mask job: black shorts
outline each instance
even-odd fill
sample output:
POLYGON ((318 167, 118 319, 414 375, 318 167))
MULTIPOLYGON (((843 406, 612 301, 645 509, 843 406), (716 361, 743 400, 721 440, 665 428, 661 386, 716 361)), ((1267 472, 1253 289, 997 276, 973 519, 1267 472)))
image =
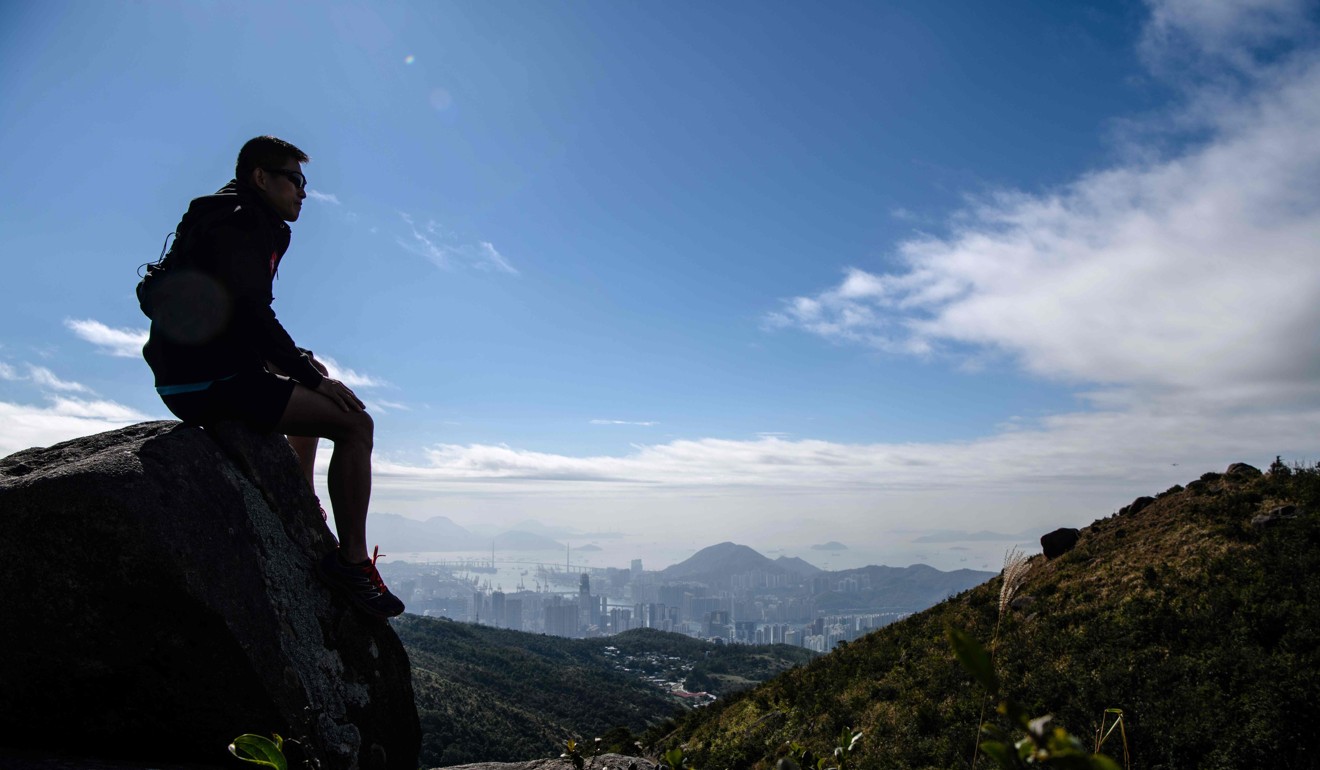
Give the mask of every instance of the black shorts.
POLYGON ((240 420, 258 430, 271 431, 277 427, 291 397, 295 383, 289 378, 274 374, 264 369, 240 373, 224 380, 217 380, 203 390, 162 396, 163 402, 173 414, 186 423, 204 425, 223 420, 240 420))

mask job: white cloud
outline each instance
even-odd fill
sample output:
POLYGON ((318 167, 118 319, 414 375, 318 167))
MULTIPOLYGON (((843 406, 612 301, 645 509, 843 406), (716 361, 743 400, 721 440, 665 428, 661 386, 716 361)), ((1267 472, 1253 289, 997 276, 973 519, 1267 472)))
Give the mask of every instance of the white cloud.
MULTIPOLYGON (((409 227, 412 236, 411 240, 401 237, 396 238, 396 242, 406 250, 424 257, 440 268, 447 269, 451 267, 447 249, 438 245, 427 235, 419 231, 410 215, 400 212, 400 216, 409 227)), ((428 231, 433 234, 433 228, 428 227, 428 231)))
POLYGON ((1070 484, 1080 479, 1101 481, 1133 476, 1135 466, 1161 471, 1172 460, 1191 467, 1227 465, 1224 459, 1308 446, 1320 421, 1319 409, 1298 417, 1296 426, 1262 420, 1260 415, 1243 415, 1237 426, 1247 430, 1231 438, 1209 425, 1203 433, 1166 437, 1159 429, 1178 420, 1179 415, 1148 410, 1059 416, 1045 419, 1042 424, 977 440, 956 443, 848 444, 816 440, 788 440, 770 435, 747 441, 706 438, 639 447, 627 456, 578 457, 513 448, 506 445, 436 445, 426 452, 427 464, 416 466, 393 465, 392 473, 425 477, 438 481, 551 480, 663 485, 678 487, 703 486, 755 487, 768 490, 797 487, 823 490, 925 488, 945 484, 974 487, 1044 483, 1070 484))
POLYGON ((1270 398, 1319 398, 1320 340, 1312 331, 1320 321, 1320 185, 1320 144, 1314 140, 1314 126, 1320 124, 1320 59, 1312 56, 1286 64, 1268 86, 1218 116, 1211 139, 1163 162, 1119 167, 1092 173, 1057 191, 1036 195, 1004 192, 979 201, 949 237, 922 237, 898 245, 897 270, 877 274, 851 267, 837 286, 812 295, 795 297, 767 317, 767 327, 797 327, 832 340, 864 343, 886 351, 915 354, 997 351, 1009 354, 1033 374, 1065 380, 1135 388, 1144 393, 1243 404, 1270 398))
POLYGON ((341 204, 336 195, 324 193, 308 188, 307 192, 307 196, 318 202, 331 204, 337 206, 341 204))
POLYGON ((127 426, 150 418, 128 407, 109 401, 87 401, 65 398, 55 398, 50 405, 44 407, 0 401, 0 423, 6 427, 0 433, 0 456, 6 456, 14 452, 33 447, 46 446, 79 437, 127 426))
POLYGON ((589 424, 598 425, 620 425, 643 426, 653 426, 659 423, 652 421, 632 421, 601 419, 592 419, 589 424))
POLYGON ((67 318, 63 324, 79 337, 101 348, 104 353, 119 357, 137 358, 141 356, 141 350, 148 337, 148 331, 144 329, 128 328, 111 328, 100 322, 89 319, 80 320, 67 318))
POLYGON ((328 369, 332 378, 339 380, 351 388, 365 388, 388 387, 390 383, 386 381, 341 365, 334 359, 328 356, 318 355, 317 360, 321 361, 328 369))
POLYGON ((80 383, 62 380, 47 368, 37 366, 29 364, 29 375, 28 379, 42 389, 64 392, 91 393, 90 389, 80 383))
POLYGON ((1255 73, 1262 65, 1261 54, 1268 48, 1315 33, 1314 26, 1308 18, 1308 8, 1313 5, 1305 0, 1147 0, 1151 14, 1144 31, 1141 51, 1150 67, 1163 74, 1172 75, 1178 66, 1193 62, 1205 67, 1229 67, 1239 72, 1255 73))
POLYGON ((30 382, 44 392, 75 393, 92 394, 93 390, 78 382, 62 380, 48 368, 27 363, 27 374, 23 375, 10 365, 0 362, 0 380, 30 382))
POLYGON ((474 264, 480 269, 491 269, 513 275, 519 275, 519 271, 511 265, 495 248, 490 242, 481 242, 475 251, 481 260, 474 264))
POLYGON ((423 229, 419 230, 413 218, 408 213, 400 212, 400 216, 409 228, 411 238, 396 236, 396 243, 406 250, 424 257, 441 269, 451 269, 457 265, 479 270, 500 272, 510 275, 520 275, 519 271, 489 242, 484 241, 474 244, 456 242, 457 238, 433 220, 429 220, 423 229))
MULTIPOLYGON (((750 441, 707 438, 636 446, 627 454, 578 456, 491 444, 438 444, 412 460, 378 453, 373 462, 373 506, 425 519, 439 511, 474 523, 534 516, 566 526, 591 527, 604 520, 638 538, 700 547, 723 540, 790 547, 829 538, 875 545, 883 553, 863 557, 892 565, 923 561, 946 569, 961 566, 961 557, 913 543, 914 538, 938 530, 1044 532, 1060 526, 1083 526, 1133 501, 1241 460, 1263 468, 1278 454, 1290 461, 1314 462, 1316 435, 1320 435, 1320 406, 1283 412, 1266 408, 1233 410, 1206 421, 1196 407, 1164 400, 1097 412, 1055 415, 970 441, 849 443, 765 436, 750 441)), ((996 543, 978 543, 977 557, 993 561, 1001 551, 996 543)))
MULTIPOLYGON (((706 454, 704 467, 730 482, 804 484, 820 490, 870 488, 854 511, 881 510, 887 522, 907 516, 915 528, 1004 526, 1075 514, 1087 499, 1116 505, 1239 459, 1264 465, 1275 456, 1314 462, 1320 415, 1320 189, 1320 144, 1313 138, 1320 116, 1320 53, 1290 43, 1315 34, 1294 2, 1229 3, 1171 0, 1154 3, 1144 51, 1159 76, 1180 78, 1181 107, 1163 117, 1152 143, 1127 153, 1124 163, 1094 171, 1054 190, 1032 194, 1006 190, 981 197, 949 221, 945 236, 921 235, 898 245, 888 270, 846 269, 836 285, 786 300, 764 319, 766 328, 796 328, 836 343, 865 345, 892 354, 975 362, 1002 355, 1034 375, 1075 384, 1092 411, 1053 415, 1031 424, 1013 419, 992 435, 963 442, 901 445, 816 445, 812 442, 784 442, 774 453, 795 463, 741 463, 764 444, 746 443, 719 459, 706 454), (988 494, 1010 489, 1016 502, 995 511, 988 494), (1175 131, 1183 145, 1173 154, 1164 145, 1175 131), (1190 61, 1198 65, 1190 75, 1173 65, 1190 61)), ((691 472, 667 474, 673 479, 697 476, 702 463, 691 462, 691 472)), ((764 495, 759 503, 773 508, 776 495, 764 495)))

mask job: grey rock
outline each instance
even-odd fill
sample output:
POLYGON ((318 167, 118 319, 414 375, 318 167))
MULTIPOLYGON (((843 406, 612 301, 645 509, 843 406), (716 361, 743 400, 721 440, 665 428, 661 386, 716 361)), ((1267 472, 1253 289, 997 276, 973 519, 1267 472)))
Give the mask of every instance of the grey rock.
POLYGON ((1263 475, 1259 469, 1246 463, 1237 462, 1229 465, 1224 475, 1242 478, 1253 478, 1263 475))
POLYGON ((1137 497, 1131 504, 1119 510, 1119 515, 1135 514, 1143 510, 1151 504, 1155 502, 1155 498, 1147 496, 1137 497))
POLYGON ((1056 558, 1072 550, 1076 546, 1081 532, 1075 528, 1061 528, 1044 535, 1040 538, 1042 550, 1047 559, 1056 558))
POLYGON ((1294 505, 1283 505, 1271 509, 1268 513, 1254 516, 1250 525, 1257 530, 1261 530, 1279 525, 1296 518, 1300 515, 1300 510, 1294 505))
POLYGON ((211 763, 232 761, 225 748, 234 737, 249 732, 303 739, 319 757, 325 770, 386 769, 415 770, 421 737, 406 653, 389 625, 365 618, 328 590, 314 574, 314 559, 333 548, 333 539, 283 437, 226 425, 207 431, 173 422, 154 421, 0 459, 0 540, 10 547, 0 566, 0 650, 0 745, 26 749, 57 748, 69 754, 133 760, 211 763))

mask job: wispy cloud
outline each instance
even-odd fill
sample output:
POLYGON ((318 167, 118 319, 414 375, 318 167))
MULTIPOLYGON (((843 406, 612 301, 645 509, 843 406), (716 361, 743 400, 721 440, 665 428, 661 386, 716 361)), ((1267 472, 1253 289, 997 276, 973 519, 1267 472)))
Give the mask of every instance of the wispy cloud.
POLYGON ((33 365, 29 365, 29 380, 44 390, 52 390, 61 392, 92 393, 90 389, 80 383, 62 380, 47 368, 33 365))
POLYGON ((113 328, 93 319, 66 319, 64 325, 79 337, 101 348, 103 352, 113 356, 121 357, 136 358, 141 356, 141 350, 148 337, 148 331, 144 329, 128 328, 113 328))
POLYGON ((404 249, 424 257, 443 270, 464 267, 486 271, 494 271, 516 276, 521 274, 490 242, 482 241, 475 244, 459 242, 453 234, 449 233, 433 220, 429 220, 424 227, 419 228, 412 216, 400 211, 400 218, 408 225, 410 237, 398 236, 395 241, 404 249))
POLYGON ((308 197, 320 203, 324 203, 339 206, 340 202, 336 195, 332 194, 324 193, 308 188, 307 193, 308 197))
POLYGON ((659 424, 654 421, 632 421, 605 419, 592 419, 589 424, 598 425, 618 425, 645 426, 647 427, 659 424))
POLYGON ((512 266, 495 248, 490 242, 481 242, 476 250, 481 259, 474 265, 480 269, 492 270, 518 276, 519 271, 512 266))
POLYGON ((362 373, 341 365, 332 357, 317 354, 317 359, 323 363, 329 371, 332 378, 339 380, 351 388, 366 388, 389 387, 389 383, 385 380, 362 373))
POLYGON ((1214 73, 1223 69, 1254 74, 1269 66, 1270 56, 1265 55, 1271 48, 1314 32, 1314 24, 1308 17, 1308 10, 1314 6, 1306 0, 1252 0, 1248 2, 1231 2, 1199 0, 1146 0, 1152 12, 1143 34, 1140 50, 1146 63, 1157 73, 1167 76, 1177 73, 1179 67, 1195 66, 1203 73, 1214 73))
POLYGON ((27 374, 21 374, 19 370, 8 364, 0 362, 0 380, 19 382, 29 382, 45 393, 80 393, 89 394, 94 393, 91 389, 80 383, 61 379, 48 368, 31 364, 26 364, 27 374))

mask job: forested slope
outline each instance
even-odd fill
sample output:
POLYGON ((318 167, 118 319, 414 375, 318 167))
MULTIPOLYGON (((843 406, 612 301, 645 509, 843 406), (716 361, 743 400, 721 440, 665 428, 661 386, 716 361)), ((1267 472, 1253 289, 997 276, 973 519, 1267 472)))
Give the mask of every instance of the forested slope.
POLYGON ((1014 597, 1001 597, 1002 576, 754 688, 689 715, 657 748, 682 746, 698 768, 769 767, 793 740, 827 754, 844 726, 865 731, 854 761, 867 768, 968 767, 984 696, 950 652, 945 629, 962 628, 989 645, 1000 622, 993 649, 995 667, 1009 694, 1037 714, 1051 714, 1074 734, 1089 736, 1106 708, 1122 708, 1136 768, 1314 768, 1320 745, 1320 598, 1320 472, 1275 464, 1268 474, 1237 465, 1230 474, 1212 474, 1134 504, 1083 529, 1076 549, 1051 561, 1036 555, 1014 597), (1000 616, 1001 598, 1017 599, 1000 616))

